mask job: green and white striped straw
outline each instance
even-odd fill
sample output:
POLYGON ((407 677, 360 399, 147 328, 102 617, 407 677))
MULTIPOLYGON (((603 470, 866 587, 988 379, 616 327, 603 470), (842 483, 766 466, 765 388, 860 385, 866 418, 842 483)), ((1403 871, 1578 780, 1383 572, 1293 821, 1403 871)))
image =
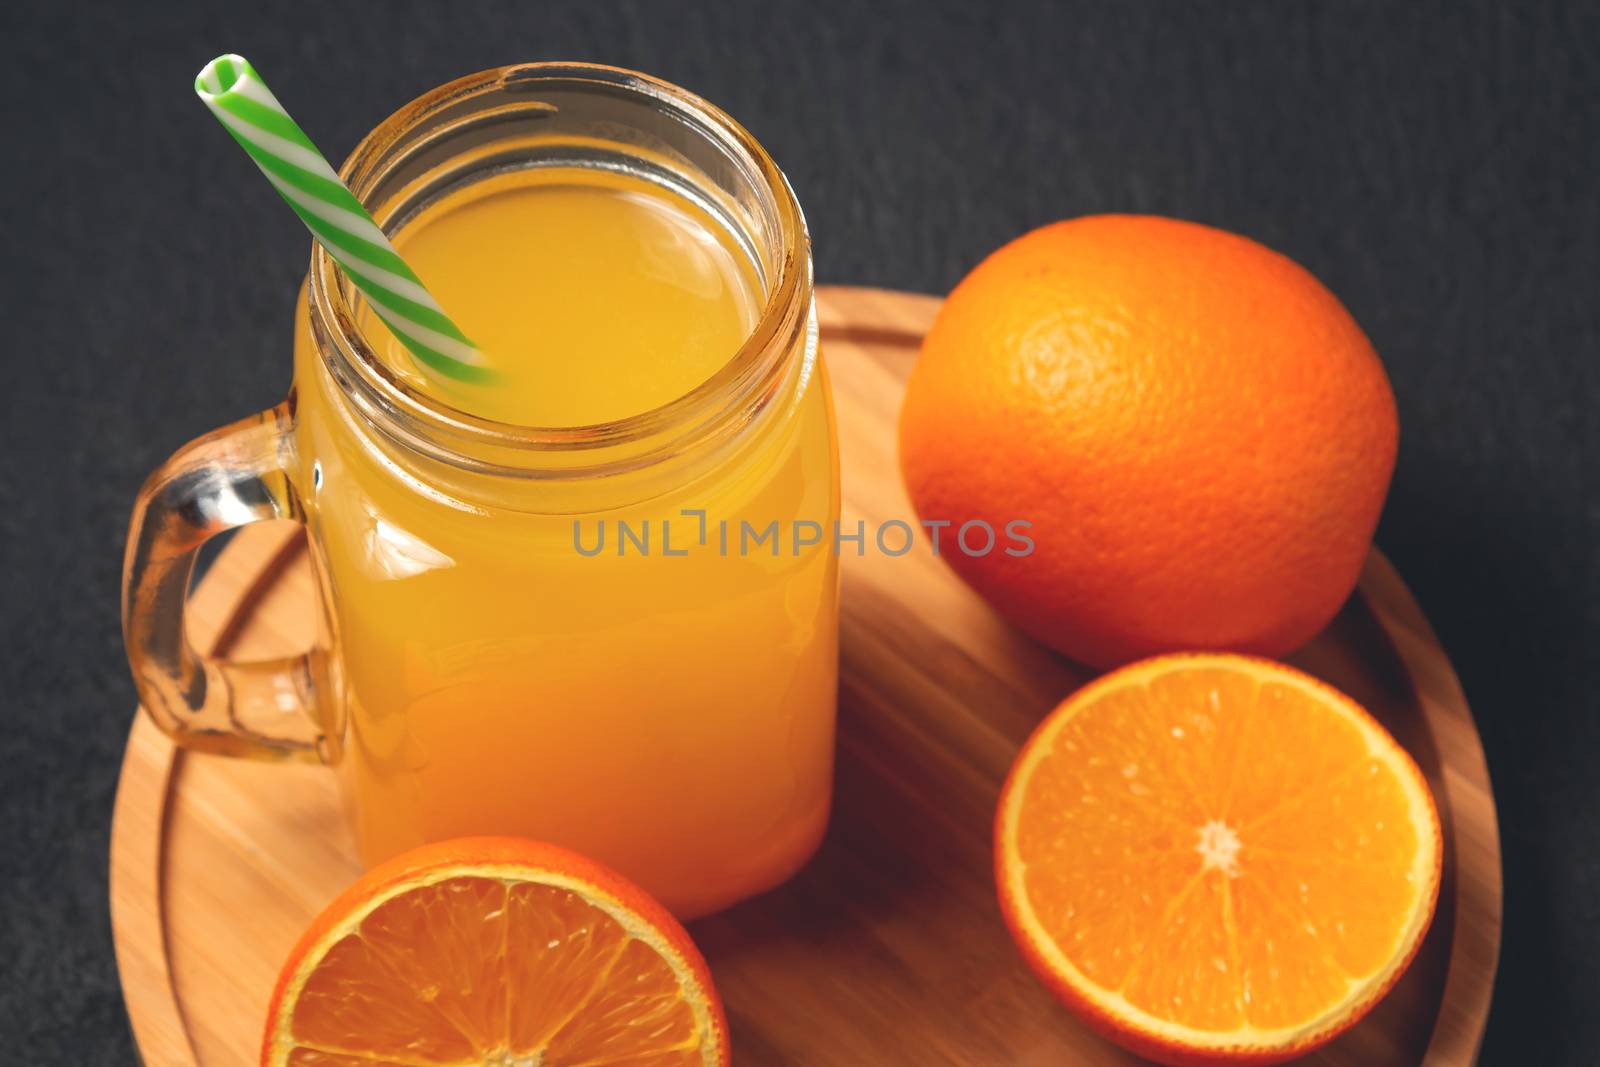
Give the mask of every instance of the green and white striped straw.
POLYGON ((245 58, 229 53, 209 62, 195 78, 196 93, 258 167, 333 259, 343 268, 390 329, 424 367, 459 382, 485 382, 492 377, 480 351, 451 320, 398 253, 376 223, 245 58))

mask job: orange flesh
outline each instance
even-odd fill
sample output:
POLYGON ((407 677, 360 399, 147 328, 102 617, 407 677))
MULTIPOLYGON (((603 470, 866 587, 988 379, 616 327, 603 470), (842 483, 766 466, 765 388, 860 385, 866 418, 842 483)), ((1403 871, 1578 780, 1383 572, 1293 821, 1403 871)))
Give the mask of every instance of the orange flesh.
POLYGON ((1431 904, 1427 857, 1437 858, 1437 831, 1427 837, 1432 810, 1420 814, 1401 774, 1416 775, 1399 750, 1375 752, 1357 714, 1317 690, 1234 668, 1192 668, 1145 675, 1141 683, 1103 689, 1047 737, 1015 804, 1013 865, 1020 858, 1027 905, 1042 930, 1089 984, 1160 1020, 1198 1031, 1275 1030, 1306 1025, 1343 1001, 1355 983, 1383 969, 1415 944, 1417 908, 1431 904))
POLYGON ((459 876, 409 889, 382 903, 328 949, 297 995, 289 1025, 295 1047, 286 1061, 294 1067, 485 1065, 492 1067, 569 1067, 626 1063, 632 1067, 699 1067, 706 1062, 693 1011, 671 965, 649 944, 631 936, 618 921, 574 891, 562 887, 479 876, 459 876))

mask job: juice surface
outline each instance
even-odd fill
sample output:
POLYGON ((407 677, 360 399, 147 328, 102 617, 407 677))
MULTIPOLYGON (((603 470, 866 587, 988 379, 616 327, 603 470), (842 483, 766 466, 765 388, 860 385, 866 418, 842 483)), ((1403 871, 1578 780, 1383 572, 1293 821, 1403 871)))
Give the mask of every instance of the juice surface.
POLYGON ((483 180, 419 212, 401 231, 395 246, 456 322, 479 347, 497 377, 490 385, 466 386, 425 375, 369 310, 363 326, 369 337, 383 338, 380 355, 415 386, 472 413, 507 423, 549 427, 593 424, 638 414, 678 398, 709 378, 736 353, 756 322, 762 304, 758 277, 730 234, 690 201, 645 180, 623 174, 565 169, 532 169, 483 180))
MULTIPOLYGON (((807 388, 709 472, 632 505, 579 497, 579 511, 530 507, 526 483, 512 502, 480 475, 470 500, 456 497, 463 481, 411 465, 357 426, 324 368, 301 298, 296 348, 298 476, 328 612, 326 641, 338 649, 334 731, 345 739, 339 770, 364 860, 371 864, 422 842, 466 834, 517 834, 577 848, 636 880, 684 918, 711 912, 782 881, 808 858, 823 834, 829 805, 837 673, 837 559, 827 545, 722 551, 716 527, 816 524, 831 531, 839 506, 832 410, 820 362, 807 388), (620 542, 618 523, 649 528, 650 553, 620 542), (576 551, 574 523, 588 549, 604 523, 604 548, 592 557, 576 551)), ((401 228, 396 245, 502 376, 491 386, 459 387, 424 378, 375 318, 362 323, 369 341, 418 387, 478 414, 540 425, 577 425, 636 413, 675 399, 717 372, 744 342, 763 299, 757 273, 710 220, 667 192, 614 175, 530 170, 495 176, 432 205, 401 228)))

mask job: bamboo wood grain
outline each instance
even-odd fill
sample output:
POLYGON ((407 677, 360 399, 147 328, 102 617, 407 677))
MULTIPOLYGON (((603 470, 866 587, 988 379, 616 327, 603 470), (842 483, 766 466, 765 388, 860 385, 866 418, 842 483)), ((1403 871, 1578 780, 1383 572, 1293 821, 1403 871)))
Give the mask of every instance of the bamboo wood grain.
MULTIPOLYGON (((1019 744, 1042 715, 1089 674, 1006 627, 922 545, 900 558, 877 553, 844 557, 839 752, 834 820, 818 857, 785 887, 693 926, 728 1006, 739 1065, 1113 1065, 1139 1062, 1081 1029, 1027 974, 1000 923, 990 876, 990 824, 999 784, 1019 744)), ((136 1041, 150 1067, 219 1067, 254 1063, 268 993, 280 961, 307 921, 358 872, 329 771, 180 754, 141 715, 133 724, 117 798, 111 854, 111 904, 119 965, 136 1041)), ((1368 706, 1412 750, 1437 795, 1447 836, 1446 874, 1437 918, 1414 965, 1388 998, 1360 1026, 1306 1062, 1322 1065, 1464 1067, 1475 1062, 1488 1010, 1500 938, 1501 880, 1494 802, 1476 730, 1453 670, 1426 620, 1393 568, 1375 551, 1348 608, 1293 661, 1340 686, 1368 706)), ((824 347, 839 415, 846 524, 913 520, 894 459, 894 426, 903 381, 939 303, 929 296, 835 287, 819 291, 824 347)), ((296 528, 274 524, 245 529, 221 556, 196 593, 192 610, 196 643, 244 659, 301 648, 311 632, 314 582, 296 528)))

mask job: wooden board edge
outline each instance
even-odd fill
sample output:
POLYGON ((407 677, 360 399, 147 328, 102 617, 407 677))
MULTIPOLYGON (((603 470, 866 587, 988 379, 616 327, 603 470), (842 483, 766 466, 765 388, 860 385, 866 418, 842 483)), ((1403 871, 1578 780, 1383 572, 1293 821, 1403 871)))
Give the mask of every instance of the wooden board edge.
POLYGON ((161 860, 167 797, 175 748, 146 715, 136 708, 116 793, 111 832, 109 892, 114 948, 126 1014, 141 1061, 154 1067, 193 1067, 197 1064, 173 983, 162 915, 161 860))
POLYGON ((830 285, 817 287, 816 296, 821 329, 824 336, 867 343, 908 344, 914 348, 931 327, 943 300, 936 296, 876 288, 830 285))
POLYGON ((1375 547, 1368 558, 1359 586, 1370 610, 1388 637, 1409 678, 1441 761, 1444 818, 1449 824, 1454 855, 1454 927, 1450 934, 1450 956, 1434 1030, 1421 1067, 1467 1067, 1477 1062, 1489 1014, 1498 962, 1503 916, 1503 877, 1497 814, 1484 752, 1463 690, 1451 664, 1421 608, 1390 561, 1375 547))
MULTIPOLYGON (((119 776, 114 804, 109 861, 109 903, 115 954, 126 1012, 140 1059, 153 1067, 199 1067, 171 974, 163 913, 163 846, 168 800, 179 751, 142 710, 136 708, 119 776)), ((287 524, 267 524, 242 529, 199 584, 189 604, 190 617, 204 635, 199 642, 209 655, 218 653, 230 642, 250 608, 298 551, 302 543, 300 527, 287 524)))

